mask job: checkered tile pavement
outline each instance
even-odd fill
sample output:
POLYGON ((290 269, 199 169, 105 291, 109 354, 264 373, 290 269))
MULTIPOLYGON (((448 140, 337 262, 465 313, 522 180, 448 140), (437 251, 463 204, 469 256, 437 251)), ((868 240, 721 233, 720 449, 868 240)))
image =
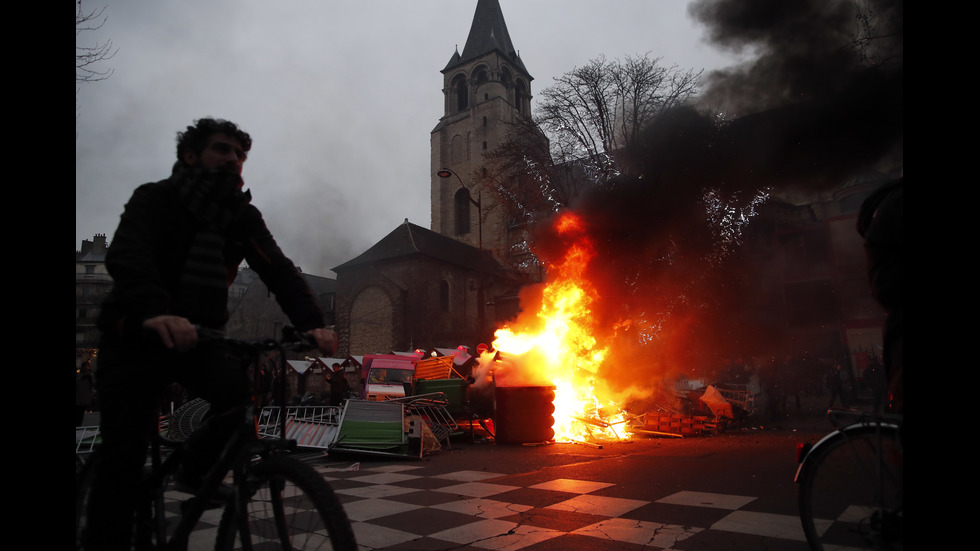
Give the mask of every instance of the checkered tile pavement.
MULTIPOLYGON (((606 482, 560 478, 535 480, 533 475, 511 475, 481 471, 438 472, 423 464, 313 465, 337 492, 350 519, 361 550, 398 551, 471 550, 481 549, 538 551, 561 550, 631 551, 644 549, 709 550, 724 548, 751 549, 806 550, 806 546, 798 517, 764 512, 752 507, 755 497, 749 496, 680 491, 658 496, 630 496, 631 489, 606 482)), ((219 518, 203 518, 198 536, 214 531, 219 518)))

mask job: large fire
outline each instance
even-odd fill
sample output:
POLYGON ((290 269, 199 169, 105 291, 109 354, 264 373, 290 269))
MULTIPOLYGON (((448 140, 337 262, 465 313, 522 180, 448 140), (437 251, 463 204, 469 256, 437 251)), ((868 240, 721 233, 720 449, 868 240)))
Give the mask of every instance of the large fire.
POLYGON ((543 289, 540 306, 533 315, 496 331, 493 347, 504 361, 496 362, 493 377, 498 386, 546 385, 555 387, 555 441, 575 441, 628 438, 630 434, 625 415, 617 403, 605 395, 600 371, 608 349, 597 343, 591 327, 593 306, 599 298, 597 291, 586 277, 586 267, 594 255, 593 244, 585 232, 580 217, 568 212, 557 221, 556 232, 569 243, 561 262, 549 268, 549 281, 543 289))

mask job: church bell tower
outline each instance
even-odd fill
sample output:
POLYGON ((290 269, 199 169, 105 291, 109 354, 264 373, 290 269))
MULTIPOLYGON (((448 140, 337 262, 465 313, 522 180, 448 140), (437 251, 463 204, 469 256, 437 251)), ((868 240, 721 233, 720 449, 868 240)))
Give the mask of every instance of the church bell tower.
POLYGON ((492 252, 501 259, 509 255, 508 220, 480 184, 484 155, 508 140, 510 125, 518 116, 530 117, 531 77, 511 41, 498 0, 478 0, 472 24, 462 54, 457 48, 442 72, 443 76, 444 114, 431 133, 431 230, 492 252))

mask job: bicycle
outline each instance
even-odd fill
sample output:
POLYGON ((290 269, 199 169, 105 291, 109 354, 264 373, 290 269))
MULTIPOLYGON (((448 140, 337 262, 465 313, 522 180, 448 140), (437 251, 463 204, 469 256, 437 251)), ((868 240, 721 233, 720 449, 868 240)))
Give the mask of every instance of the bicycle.
MULTIPOLYGON (((214 549, 331 549, 337 551, 357 550, 356 540, 345 511, 329 484, 308 464, 289 455, 296 447, 296 442, 285 437, 259 439, 258 430, 259 417, 253 399, 244 409, 220 415, 239 415, 241 421, 196 495, 181 500, 179 517, 175 525, 168 525, 164 495, 173 496, 173 480, 186 453, 185 442, 168 438, 158 430, 153 435, 150 450, 149 472, 144 477, 143 506, 137 511, 133 545, 140 550, 186 550, 192 542, 194 548, 201 548, 198 537, 215 538, 214 549), (222 509, 216 533, 205 531, 195 533, 195 528, 206 512, 210 517, 214 508, 222 509)), ((286 327, 283 340, 244 341, 199 328, 200 341, 219 341, 232 349, 251 354, 255 361, 249 366, 256 366, 264 354, 276 352, 284 373, 286 350, 312 350, 317 346, 306 336, 286 327)), ((85 504, 91 481, 92 465, 99 461, 97 448, 93 457, 76 476, 76 548, 81 549, 81 537, 85 528, 85 504)), ((278 401, 280 409, 278 435, 286 435, 286 388, 283 384, 278 401)))
POLYGON ((835 430, 813 445, 798 444, 799 465, 795 478, 799 486, 799 511, 807 542, 814 551, 847 549, 901 550, 903 546, 903 435, 902 416, 897 414, 880 414, 835 410, 828 410, 828 416, 835 430))

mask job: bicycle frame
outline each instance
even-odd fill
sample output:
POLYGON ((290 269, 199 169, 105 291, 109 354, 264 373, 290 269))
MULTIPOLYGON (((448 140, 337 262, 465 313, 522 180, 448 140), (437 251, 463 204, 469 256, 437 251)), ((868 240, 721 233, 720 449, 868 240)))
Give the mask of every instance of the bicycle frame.
MULTIPOLYGON (((198 496, 184 501, 182 505, 182 514, 173 534, 168 541, 166 534, 166 525, 162 513, 162 499, 166 478, 176 473, 186 453, 182 446, 174 446, 171 452, 164 460, 162 452, 165 442, 157 433, 152 442, 152 470, 145 483, 152 493, 150 506, 156 509, 156 514, 149 515, 153 521, 153 532, 158 542, 166 542, 166 547, 172 549, 186 549, 191 534, 203 514, 209 507, 210 500, 229 472, 233 473, 235 489, 244 482, 248 465, 255 456, 266 457, 275 451, 295 449, 296 442, 285 437, 287 385, 281 385, 279 400, 281 424, 280 439, 260 439, 257 432, 256 417, 257 409, 253 398, 243 407, 219 414, 219 416, 240 416, 241 422, 223 449, 218 459, 205 476, 198 496)), ((254 384, 258 381, 258 365, 263 353, 278 351, 280 367, 285 374, 285 348, 281 342, 273 340, 264 341, 260 344, 232 339, 200 329, 203 336, 226 342, 232 346, 249 352, 253 357, 247 365, 253 368, 254 384)), ((237 495, 228 501, 227 507, 235 507, 235 517, 239 516, 237 495)), ((138 539, 146 540, 146 534, 138 534, 138 539)))
MULTIPOLYGON (((203 514, 208 509, 209 499, 214 494, 228 472, 233 469, 242 459, 242 452, 250 448, 247 444, 251 440, 244 436, 244 431, 239 427, 224 448, 219 458, 205 477, 200 492, 200 497, 193 497, 183 502, 180 519, 172 536, 167 540, 166 527, 162 513, 162 498, 167 478, 177 472, 179 466, 184 459, 185 453, 182 447, 174 448, 166 458, 161 461, 161 455, 154 450, 154 466, 146 482, 147 486, 153 493, 152 498, 158 511, 152 515, 155 538, 159 542, 167 542, 167 547, 175 549, 186 549, 191 533, 203 514)), ((161 446, 160 440, 156 440, 155 446, 161 446)), ((230 414, 240 415, 241 411, 235 411, 230 414)))

